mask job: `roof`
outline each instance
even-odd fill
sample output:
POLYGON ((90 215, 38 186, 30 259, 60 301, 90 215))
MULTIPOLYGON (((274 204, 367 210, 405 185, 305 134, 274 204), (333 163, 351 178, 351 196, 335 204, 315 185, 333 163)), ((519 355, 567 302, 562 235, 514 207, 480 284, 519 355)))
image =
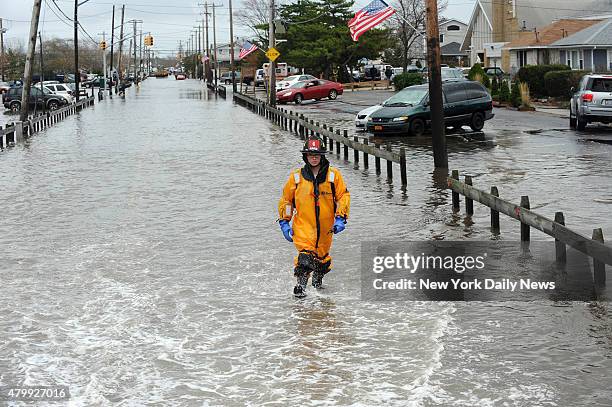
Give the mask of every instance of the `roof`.
POLYGON ((605 20, 559 40, 550 45, 557 46, 572 46, 583 45, 592 46, 603 45, 612 46, 612 18, 605 20))
POLYGON ((537 34, 532 31, 528 31, 520 33, 517 39, 507 44, 504 48, 509 49, 516 48, 545 47, 561 39, 565 36, 574 34, 594 25, 602 20, 562 19, 537 30, 537 34))
POLYGON ((452 23, 458 23, 463 26, 467 26, 467 24, 458 19, 454 19, 450 18, 452 19, 447 19, 439 23, 439 26, 443 26, 452 23))
POLYGON ((441 52, 441 55, 466 55, 466 53, 460 50, 461 45, 457 42, 450 42, 440 48, 441 52))
POLYGON ((477 0, 474 6, 474 8, 468 24, 467 31, 462 44, 460 46, 461 49, 466 50, 471 40, 473 28, 477 17, 479 12, 484 13, 485 18, 488 24, 490 29, 492 30, 492 26, 490 18, 492 15, 492 3, 487 1, 483 2, 477 0))
MULTIPOLYGON (((550 24, 556 20, 582 18, 597 18, 601 19, 603 15, 609 15, 612 9, 612 0, 507 0, 514 4, 514 8, 519 27, 525 27, 525 30, 532 31, 536 27, 540 32, 540 28, 550 24)), ((493 13, 493 0, 477 0, 471 17, 469 23, 465 39, 462 45, 462 49, 466 50, 470 44, 471 40, 473 27, 477 16, 477 11, 481 10, 485 15, 488 24, 492 31, 493 13)))

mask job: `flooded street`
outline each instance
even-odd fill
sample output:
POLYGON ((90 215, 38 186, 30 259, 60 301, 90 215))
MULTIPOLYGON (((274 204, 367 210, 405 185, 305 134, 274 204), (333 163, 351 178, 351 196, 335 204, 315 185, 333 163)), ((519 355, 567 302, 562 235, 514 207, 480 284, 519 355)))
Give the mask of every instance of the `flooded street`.
MULTIPOLYGON (((0 386, 18 383, 68 385, 72 399, 56 405, 87 406, 285 406, 289 405, 390 406, 478 405, 609 406, 612 402, 612 321, 606 304, 532 302, 528 303, 365 302, 360 299, 361 242, 375 240, 490 239, 488 209, 476 204, 473 223, 451 213, 450 193, 433 176, 429 142, 403 139, 408 154, 408 189, 402 190, 398 176, 392 182, 365 169, 330 154, 329 161, 341 170, 351 194, 351 214, 346 231, 333 239, 334 270, 326 278, 327 288, 298 301, 292 297, 294 246, 283 239, 277 223, 277 202, 291 169, 302 166, 301 140, 242 107, 204 92, 199 81, 149 78, 139 89, 129 88, 126 99, 108 99, 0 153, 2 217, 0 224, 0 386)), ((612 185, 612 145, 581 141, 575 134, 559 130, 565 120, 553 119, 553 126, 537 126, 537 120, 511 114, 488 122, 485 131, 495 135, 497 146, 457 142, 449 143, 449 166, 474 176, 474 185, 486 190, 497 184, 502 197, 518 203, 520 195, 529 195, 534 211, 552 217, 555 211, 565 211, 567 225, 589 236, 593 227, 602 227, 606 238, 612 237, 612 185)), ((519 239, 519 223, 501 217, 501 239, 519 239)), ((308 110, 303 113, 316 120, 327 117, 308 110)), ((533 240, 549 239, 534 230, 533 240)))

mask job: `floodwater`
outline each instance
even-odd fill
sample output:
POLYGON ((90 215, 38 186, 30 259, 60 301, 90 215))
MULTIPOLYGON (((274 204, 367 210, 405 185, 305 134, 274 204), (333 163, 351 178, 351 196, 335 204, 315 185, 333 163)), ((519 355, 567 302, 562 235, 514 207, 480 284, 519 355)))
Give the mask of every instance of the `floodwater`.
MULTIPOLYGON (((245 109, 206 93, 195 80, 149 79, 122 99, 106 100, 0 154, 2 218, 0 225, 0 384, 67 385, 72 396, 66 405, 237 406, 336 405, 347 406, 522 405, 562 406, 579 405, 604 406, 612 404, 612 321, 606 304, 564 303, 369 303, 360 300, 360 245, 374 236, 393 240, 489 238, 487 209, 477 207, 472 222, 450 212, 450 195, 431 173, 431 158, 426 145, 410 145, 408 189, 374 174, 374 170, 354 169, 353 163, 329 156, 331 163, 342 171, 353 198, 348 230, 334 238, 334 271, 326 277, 327 289, 296 301, 291 294, 293 246, 284 240, 275 221, 277 199, 291 169, 301 165, 300 140, 245 109)), ((450 147, 450 166, 475 175, 476 186, 498 185, 501 195, 510 198, 529 193, 532 206, 545 215, 563 209, 569 224, 586 233, 596 225, 612 231, 609 214, 612 194, 609 182, 612 146, 580 142, 560 134, 534 134, 498 131, 497 147, 462 144, 450 147)), ((503 219, 501 239, 517 239, 518 223, 503 219)))

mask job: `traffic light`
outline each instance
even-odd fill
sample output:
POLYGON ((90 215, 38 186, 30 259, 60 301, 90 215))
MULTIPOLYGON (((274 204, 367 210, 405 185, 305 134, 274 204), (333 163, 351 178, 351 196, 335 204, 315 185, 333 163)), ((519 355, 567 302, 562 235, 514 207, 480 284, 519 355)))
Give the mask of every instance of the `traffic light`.
POLYGON ((106 41, 101 41, 99 45, 101 50, 105 50, 107 48, 107 44, 106 41))
POLYGON ((155 45, 152 43, 154 42, 153 40, 153 36, 149 36, 149 45, 151 46, 155 45))
POLYGON ((153 36, 149 35, 146 35, 144 39, 144 44, 147 46, 153 46, 153 36))

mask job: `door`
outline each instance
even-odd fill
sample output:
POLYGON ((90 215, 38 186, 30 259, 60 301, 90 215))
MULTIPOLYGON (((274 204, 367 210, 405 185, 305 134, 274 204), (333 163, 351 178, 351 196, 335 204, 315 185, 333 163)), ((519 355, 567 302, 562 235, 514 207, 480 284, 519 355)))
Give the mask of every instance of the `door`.
POLYGON ((443 91, 446 97, 446 102, 444 105, 444 114, 446 123, 452 123, 461 120, 462 117, 466 112, 465 106, 467 97, 465 88, 463 82, 452 82, 443 84, 443 91))

